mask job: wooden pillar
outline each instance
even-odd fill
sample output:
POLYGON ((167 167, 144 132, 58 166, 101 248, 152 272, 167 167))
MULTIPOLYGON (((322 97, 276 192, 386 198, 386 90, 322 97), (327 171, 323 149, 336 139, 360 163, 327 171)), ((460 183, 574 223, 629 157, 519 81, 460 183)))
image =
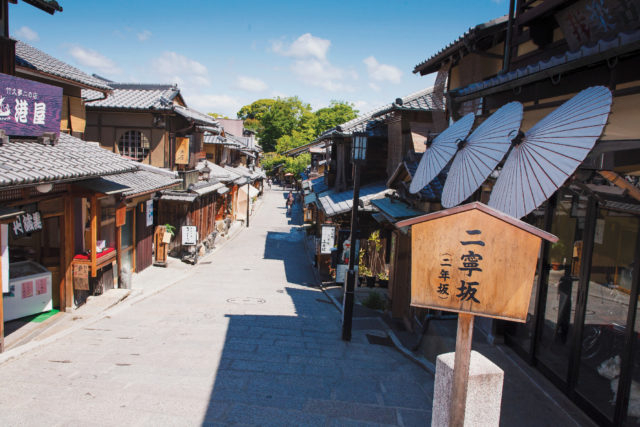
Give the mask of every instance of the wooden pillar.
POLYGON ((74 220, 73 197, 68 195, 64 197, 64 216, 62 221, 63 227, 62 235, 64 241, 61 242, 63 263, 64 267, 61 271, 60 294, 60 311, 71 311, 73 307, 73 267, 72 263, 75 255, 75 237, 74 220))
POLYGON ((97 195, 93 194, 90 198, 90 250, 91 272, 91 277, 97 277, 97 254, 96 250, 97 242, 98 212, 98 204, 97 195))

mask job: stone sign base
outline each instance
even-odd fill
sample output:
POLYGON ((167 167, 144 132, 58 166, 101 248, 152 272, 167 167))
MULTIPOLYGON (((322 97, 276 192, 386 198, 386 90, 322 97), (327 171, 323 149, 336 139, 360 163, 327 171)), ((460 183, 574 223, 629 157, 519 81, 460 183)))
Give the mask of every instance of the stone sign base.
MULTIPOLYGON (((471 350, 469 374, 464 426, 499 426, 502 393, 504 374, 503 370, 479 353, 471 350)), ((450 402, 452 394, 453 376, 455 353, 451 352, 437 356, 432 415, 431 425, 435 427, 448 426, 450 417, 450 402)))

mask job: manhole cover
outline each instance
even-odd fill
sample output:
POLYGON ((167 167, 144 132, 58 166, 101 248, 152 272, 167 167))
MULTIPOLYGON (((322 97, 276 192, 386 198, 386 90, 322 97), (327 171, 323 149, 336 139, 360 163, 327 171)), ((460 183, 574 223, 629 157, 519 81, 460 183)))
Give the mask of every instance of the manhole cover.
POLYGON ((228 301, 226 302, 235 304, 252 305, 262 304, 266 303, 266 300, 261 298, 247 297, 242 298, 238 297, 240 298, 232 298, 226 300, 228 301))

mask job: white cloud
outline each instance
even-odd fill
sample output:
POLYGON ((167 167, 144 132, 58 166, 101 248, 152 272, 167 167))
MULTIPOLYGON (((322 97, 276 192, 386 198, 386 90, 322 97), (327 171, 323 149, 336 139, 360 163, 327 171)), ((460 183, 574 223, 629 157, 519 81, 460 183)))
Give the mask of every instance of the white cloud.
POLYGON ((151 31, 147 30, 145 30, 140 33, 137 34, 137 37, 139 41, 144 41, 148 40, 151 36, 152 35, 151 31))
POLYGON ((307 60, 296 60, 291 66, 292 72, 297 76, 299 80, 311 86, 315 86, 320 87, 328 91, 347 91, 351 92, 355 89, 344 81, 349 77, 353 78, 353 74, 331 64, 327 61, 323 61, 315 59, 309 59, 307 60))
POLYGON ((235 118, 238 110, 244 105, 248 103, 238 98, 224 94, 198 94, 190 93, 185 95, 188 105, 199 111, 206 113, 217 113, 225 115, 231 118, 235 118))
POLYGON ((236 80, 236 87, 243 90, 253 92, 261 92, 267 90, 269 86, 265 82, 260 79, 246 76, 238 76, 236 80))
POLYGON ((381 88, 376 84, 372 82, 370 82, 369 85, 370 88, 376 92, 380 92, 381 88))
POLYGON ((326 60, 326 55, 331 44, 330 40, 320 38, 314 36, 309 33, 305 33, 299 37, 289 46, 285 48, 280 41, 272 43, 272 50, 277 53, 284 56, 290 56, 296 58, 315 58, 319 60, 326 60))
POLYGON ((159 57, 152 60, 152 68, 151 72, 164 81, 168 80, 176 83, 182 88, 199 88, 206 87, 211 85, 206 66, 197 61, 188 58, 175 52, 166 51, 159 57))
POLYGON ((22 26, 14 33, 17 38, 23 40, 27 41, 34 42, 39 40, 39 36, 37 32, 30 28, 26 26, 22 26))
POLYGON ((341 68, 334 65, 326 58, 332 41, 313 36, 309 32, 297 38, 294 42, 287 46, 280 41, 272 43, 271 50, 280 55, 293 58, 290 69, 298 80, 310 86, 318 87, 331 92, 341 91, 354 92, 353 88, 349 81, 358 79, 358 75, 354 70, 341 68))
POLYGON ((396 84, 401 83, 402 77, 402 71, 396 67, 391 65, 379 63, 373 56, 369 56, 362 61, 366 65, 369 76, 372 80, 379 82, 385 82, 385 81, 396 84))
POLYGON ((70 55, 76 60, 78 64, 91 68, 103 74, 120 74, 121 70, 117 67, 113 61, 105 56, 94 50, 90 49, 86 49, 80 46, 72 46, 69 51, 70 55))

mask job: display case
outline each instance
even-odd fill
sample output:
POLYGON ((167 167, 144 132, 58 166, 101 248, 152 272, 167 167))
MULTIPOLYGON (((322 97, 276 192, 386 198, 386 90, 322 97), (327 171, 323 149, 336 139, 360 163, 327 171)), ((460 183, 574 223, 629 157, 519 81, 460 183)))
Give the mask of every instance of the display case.
POLYGON ((51 273, 46 267, 31 261, 23 261, 9 264, 9 293, 3 294, 4 321, 7 321, 52 310, 52 290, 51 273))

